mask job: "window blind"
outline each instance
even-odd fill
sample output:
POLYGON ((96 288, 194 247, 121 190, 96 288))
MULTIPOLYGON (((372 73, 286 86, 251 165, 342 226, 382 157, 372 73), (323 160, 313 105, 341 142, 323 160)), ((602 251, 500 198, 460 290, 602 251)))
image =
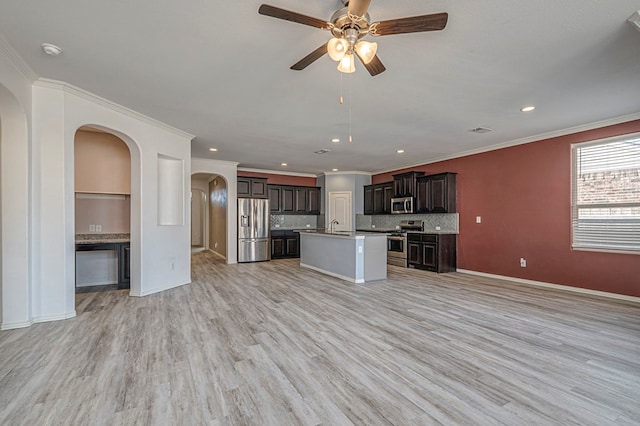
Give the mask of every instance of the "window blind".
POLYGON ((636 252, 640 253, 640 133, 573 145, 572 150, 573 165, 572 170, 572 246, 576 248, 636 252))

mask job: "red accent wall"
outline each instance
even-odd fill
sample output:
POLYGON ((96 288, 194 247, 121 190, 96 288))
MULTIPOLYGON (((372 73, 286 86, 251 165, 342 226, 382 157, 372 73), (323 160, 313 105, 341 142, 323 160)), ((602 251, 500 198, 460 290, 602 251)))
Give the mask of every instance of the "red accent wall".
POLYGON ((460 221, 457 251, 458 268, 482 272, 640 297, 640 255, 579 251, 571 249, 571 181, 571 144, 636 132, 640 132, 640 120, 626 123, 435 163, 373 176, 372 183, 392 181, 391 175, 402 171, 419 170, 431 174, 441 172, 457 172, 457 203, 460 221), (518 261, 522 257, 527 259, 527 268, 521 268, 518 261), (476 224, 476 216, 482 216, 482 223, 476 224))
POLYGON ((284 185, 305 186, 317 186, 317 178, 313 177, 309 177, 286 175, 275 174, 255 172, 243 171, 238 171, 236 176, 247 177, 253 177, 266 178, 268 179, 267 183, 270 184, 284 185))

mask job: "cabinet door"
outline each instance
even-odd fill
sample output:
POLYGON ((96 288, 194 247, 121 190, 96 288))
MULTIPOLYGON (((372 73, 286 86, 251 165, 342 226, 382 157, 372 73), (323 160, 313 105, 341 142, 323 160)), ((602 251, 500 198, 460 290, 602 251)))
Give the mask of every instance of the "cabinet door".
POLYGON ((422 244, 417 242, 409 241, 407 245, 407 260, 408 264, 415 265, 422 265, 422 244))
POLYGON ((239 177, 237 179, 237 193, 238 197, 251 197, 251 180, 247 178, 243 178, 239 177))
POLYGON ((321 197, 320 188, 314 188, 309 188, 308 191, 309 198, 308 199, 308 213, 314 215, 320 214, 321 206, 321 197))
POLYGON ((294 200, 295 196, 293 187, 281 187, 281 212, 286 213, 294 213, 294 200))
POLYGON ((303 187, 295 187, 295 213, 308 213, 308 189, 303 187))
POLYGON ((425 213, 429 211, 429 198, 430 190, 429 179, 426 177, 422 177, 416 180, 416 213, 425 213))
POLYGON ((130 243, 122 243, 119 245, 118 256, 118 276, 118 289, 125 289, 130 288, 130 243))
POLYGON ((254 198, 267 198, 267 179, 251 179, 251 196, 254 198))
POLYGON ((438 247, 437 243, 422 243, 422 265, 426 267, 426 269, 432 271, 437 272, 438 268, 438 247))
POLYGON ((299 242, 298 238, 294 237, 287 237, 286 242, 286 253, 287 257, 298 257, 299 255, 299 242))
POLYGON ((383 187, 383 202, 382 213, 385 214, 390 214, 391 212, 391 200, 393 197, 393 182, 388 182, 390 183, 386 183, 383 187))
POLYGON ((364 187, 364 213, 365 215, 369 215, 373 214, 374 210, 373 195, 373 185, 367 185, 365 186, 364 187))
POLYGON ((373 214, 382 214, 384 205, 384 191, 383 186, 379 185, 375 185, 373 189, 373 214))
POLYGON ((446 176, 440 175, 435 176, 431 176, 429 180, 430 184, 430 204, 430 212, 439 213, 447 213, 447 181, 446 176))
POLYGON ((272 236, 271 243, 271 256, 272 258, 276 258, 285 256, 286 251, 285 250, 285 239, 281 237, 273 238, 272 236))
POLYGON ((269 185, 268 188, 268 194, 270 213, 277 213, 281 211, 281 191, 280 187, 269 185))

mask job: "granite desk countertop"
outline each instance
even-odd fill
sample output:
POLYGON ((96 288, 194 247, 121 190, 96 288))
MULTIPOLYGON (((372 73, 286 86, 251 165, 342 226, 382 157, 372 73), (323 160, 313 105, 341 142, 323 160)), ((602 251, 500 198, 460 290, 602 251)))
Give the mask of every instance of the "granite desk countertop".
POLYGON ((89 244, 112 243, 126 243, 130 242, 130 233, 94 233, 90 234, 75 234, 75 244, 89 244))

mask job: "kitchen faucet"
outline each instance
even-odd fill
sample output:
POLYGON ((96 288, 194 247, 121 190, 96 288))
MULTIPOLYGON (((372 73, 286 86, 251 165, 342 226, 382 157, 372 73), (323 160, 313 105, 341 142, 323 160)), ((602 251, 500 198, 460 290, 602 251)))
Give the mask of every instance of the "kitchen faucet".
POLYGON ((336 224, 334 225, 339 225, 339 222, 335 219, 330 222, 330 233, 333 233, 333 225, 336 224))

